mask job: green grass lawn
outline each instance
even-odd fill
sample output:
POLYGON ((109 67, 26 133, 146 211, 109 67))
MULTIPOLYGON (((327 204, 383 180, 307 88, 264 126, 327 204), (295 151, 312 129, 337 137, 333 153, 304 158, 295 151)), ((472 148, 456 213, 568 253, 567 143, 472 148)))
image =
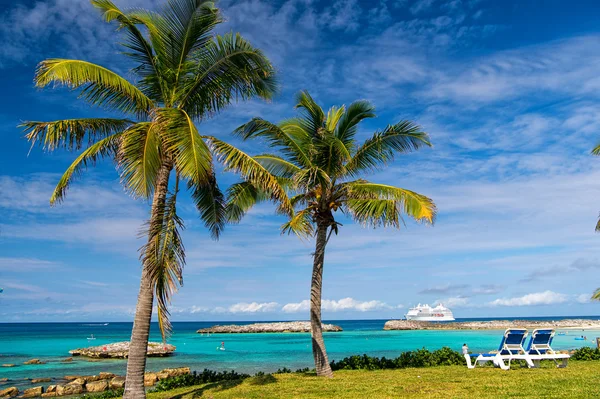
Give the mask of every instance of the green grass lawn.
POLYGON ((332 380, 318 378, 312 374, 279 374, 251 378, 244 381, 234 381, 183 388, 171 391, 150 394, 149 399, 179 398, 183 399, 202 398, 220 399, 231 398, 303 398, 409 398, 467 398, 471 399, 488 398, 600 398, 600 363, 595 361, 581 362, 572 361, 566 369, 560 369, 549 367, 538 369, 515 368, 509 371, 491 368, 477 368, 472 370, 458 366, 443 366, 439 367, 373 371, 338 371, 332 380))

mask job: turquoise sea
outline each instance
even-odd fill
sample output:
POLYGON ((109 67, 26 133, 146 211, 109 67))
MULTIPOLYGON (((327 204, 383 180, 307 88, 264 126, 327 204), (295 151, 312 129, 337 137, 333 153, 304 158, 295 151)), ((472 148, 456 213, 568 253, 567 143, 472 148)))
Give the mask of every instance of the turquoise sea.
MULTIPOLYGON (((77 357, 70 363, 59 362, 69 356, 70 349, 130 340, 131 323, 117 323, 111 322, 107 325, 100 323, 10 323, 0 324, 0 364, 12 363, 18 366, 10 368, 0 367, 0 377, 15 380, 42 377, 61 377, 65 375, 92 375, 102 371, 125 374, 126 360, 109 360, 93 361, 77 357), (32 358, 38 358, 48 363, 42 365, 23 365, 23 362, 32 358), (93 342, 86 339, 92 334, 97 338, 93 342)), ((168 342, 178 347, 174 356, 166 358, 151 358, 148 362, 148 369, 153 371, 169 367, 190 366, 193 370, 212 369, 254 373, 260 371, 271 372, 283 367, 294 369, 312 366, 312 360, 309 334, 294 333, 280 334, 214 334, 209 337, 195 333, 197 329, 219 324, 235 324, 230 322, 223 323, 207 322, 175 322, 173 335, 168 342), (227 351, 215 350, 223 340, 227 351)), ((397 357, 403 351, 425 348, 432 350, 447 346, 459 351, 463 343, 467 343, 473 352, 495 350, 500 340, 501 331, 382 331, 385 320, 356 320, 350 321, 330 320, 325 322, 340 325, 344 332, 324 334, 330 360, 338 360, 347 356, 364 353, 374 356, 397 357)), ((555 349, 568 349, 595 345, 595 338, 600 336, 600 330, 569 330, 567 335, 556 336, 554 345, 555 349), (586 334, 588 341, 581 341, 573 338, 586 334)), ((157 326, 152 325, 151 341, 160 341, 157 326)), ((573 317, 599 320, 600 317, 573 317)), ((566 317, 553 317, 545 320, 558 320, 566 317)))

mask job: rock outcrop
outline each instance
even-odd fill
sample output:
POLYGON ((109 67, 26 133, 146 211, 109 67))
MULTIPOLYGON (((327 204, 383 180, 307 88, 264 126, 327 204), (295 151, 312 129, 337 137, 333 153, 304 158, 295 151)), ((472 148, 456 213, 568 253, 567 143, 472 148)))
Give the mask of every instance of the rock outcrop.
MULTIPOLYGON (((302 332, 311 332, 310 322, 304 321, 296 321, 294 322, 259 323, 244 325, 216 325, 211 327, 198 330, 197 333, 279 333, 302 332)), ((342 331, 342 328, 338 326, 330 324, 322 324, 323 331, 330 332, 338 332, 342 331)))
MULTIPOLYGON (((82 356, 94 358, 128 358, 129 341, 110 344, 86 348, 75 349, 68 352, 73 356, 82 356)), ((174 345, 152 342, 148 342, 147 356, 152 357, 169 356, 175 351, 176 347, 174 345)))
POLYGON ((0 391, 0 398, 11 398, 16 397, 19 393, 19 389, 15 387, 10 387, 0 391))
POLYGON ((563 328, 600 328, 600 321, 577 319, 566 319, 557 321, 521 320, 515 320, 511 321, 507 320, 480 321, 464 322, 432 322, 408 320, 391 320, 386 322, 383 329, 386 330, 501 330, 511 328, 526 328, 530 329, 541 328, 552 328, 556 329, 563 328))
POLYGON ((34 398, 39 397, 42 395, 43 391, 43 387, 41 386, 31 388, 27 389, 23 392, 22 398, 34 398))
POLYGON ((74 395, 82 393, 84 389, 83 385, 74 383, 73 382, 65 385, 57 385, 56 388, 56 396, 61 396, 74 395))
POLYGON ((109 381, 107 380, 97 380, 99 381, 95 381, 86 383, 85 388, 87 392, 102 392, 108 389, 109 385, 109 381))
POLYGON ((0 366, 5 367, 14 367, 17 365, 13 364, 3 364, 0 366))
POLYGON ((111 389, 115 389, 124 388, 125 384, 125 377, 122 377, 118 376, 113 378, 110 380, 109 386, 111 389))
POLYGON ((47 362, 40 361, 42 360, 35 358, 37 359, 32 359, 27 361, 22 364, 27 365, 32 365, 36 364, 37 365, 45 364, 47 362))

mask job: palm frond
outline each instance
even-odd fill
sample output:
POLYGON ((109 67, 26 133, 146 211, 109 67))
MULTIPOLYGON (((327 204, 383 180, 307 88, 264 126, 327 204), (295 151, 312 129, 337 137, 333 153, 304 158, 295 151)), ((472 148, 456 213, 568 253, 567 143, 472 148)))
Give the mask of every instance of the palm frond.
POLYGON ((170 314, 168 308, 172 296, 183 283, 182 275, 185 262, 185 252, 180 231, 184 229, 183 221, 177 214, 176 205, 178 185, 176 182, 175 192, 167 198, 163 208, 158 210, 160 217, 158 223, 148 226, 149 241, 142 249, 142 259, 152 281, 157 302, 159 326, 163 340, 165 342, 171 331, 170 314))
POLYGON ((119 153, 119 168, 121 171, 121 179, 123 184, 135 197, 144 198, 150 198, 155 188, 156 180, 162 161, 161 142, 159 128, 156 123, 145 122, 134 125, 124 132, 119 153))
POLYGON ((600 288, 599 288, 595 290, 591 298, 593 300, 600 300, 600 288))
POLYGON ((117 133, 100 140, 93 144, 80 154, 65 172, 59 181, 50 199, 51 204, 59 203, 64 200, 67 190, 74 177, 80 173, 90 164, 95 164, 98 159, 108 157, 116 159, 123 132, 117 133))
POLYGON ((308 209, 304 209, 295 213, 288 221, 284 223, 281 227, 282 234, 294 234, 300 238, 303 239, 310 237, 314 234, 314 228, 311 211, 308 209))
POLYGON ((595 230, 596 232, 600 232, 600 217, 599 215, 598 221, 596 225, 595 230))
POLYGON ((350 199, 345 202, 345 206, 354 220, 360 223, 364 226, 370 226, 377 227, 381 226, 385 227, 389 226, 399 228, 403 222, 400 209, 398 209, 398 202, 394 200, 378 199, 350 199))
POLYGON ((81 148, 84 142, 89 146, 99 139, 103 139, 109 136, 122 131, 135 122, 125 119, 99 118, 85 118, 81 119, 71 119, 47 122, 31 121, 26 121, 19 125, 26 133, 25 138, 34 145, 38 142, 45 150, 52 151, 58 148, 62 148, 70 150, 77 150, 81 148))
POLYGON ((139 83, 143 92, 155 101, 165 101, 165 89, 162 83, 162 72, 157 63, 154 51, 151 44, 144 36, 136 25, 141 24, 145 26, 150 32, 157 32, 153 22, 158 16, 152 12, 144 10, 137 10, 126 13, 122 11, 111 0, 92 0, 92 4, 97 8, 102 11, 105 22, 111 22, 116 20, 119 24, 119 29, 126 29, 127 37, 127 41, 122 45, 128 49, 124 54, 140 64, 133 70, 142 77, 139 83))
MULTIPOLYGON (((366 201, 363 206, 366 211, 369 206, 367 201, 371 200, 391 200, 396 203, 398 211, 416 220, 432 224, 434 223, 437 211, 436 206, 430 198, 412 191, 397 187, 361 181, 353 182, 347 184, 348 190, 347 195, 348 201, 366 201)), ((382 203, 378 206, 383 206, 382 203)))
POLYGON ((340 107, 332 106, 328 112, 326 119, 325 125, 326 129, 330 132, 334 132, 335 131, 340 120, 345 112, 345 106, 340 107))
POLYGON ((156 121, 161 127, 161 132, 166 147, 169 153, 174 159, 176 168, 181 177, 199 187, 203 186, 209 182, 213 175, 212 159, 212 155, 209 148, 200 135, 195 125, 189 116, 184 110, 173 108, 164 108, 156 111, 157 116, 156 121))
POLYGON ((263 138, 268 142, 269 146, 280 150, 291 162, 307 167, 311 166, 311 162, 308 145, 310 142, 310 136, 299 124, 300 121, 296 119, 285 121, 278 125, 273 124, 261 118, 253 118, 251 121, 237 128, 233 133, 246 140, 258 137, 263 138))
POLYGON ((105 68, 89 62, 79 60, 57 59, 48 59, 40 63, 36 71, 35 80, 37 87, 45 87, 51 83, 67 86, 72 89, 77 89, 83 87, 80 97, 95 105, 102 106, 110 110, 116 110, 126 113, 146 114, 153 107, 153 102, 134 85, 115 73, 105 68))
POLYGON ((264 154, 253 157, 253 158, 264 167, 268 172, 277 177, 291 178, 302 169, 292 163, 287 161, 279 156, 268 154, 264 154))
POLYGON ((227 169, 232 170, 241 174, 245 180, 251 183, 261 190, 267 193, 281 203, 282 209, 290 215, 292 210, 286 191, 279 183, 276 177, 271 174, 268 170, 252 157, 236 148, 214 137, 207 137, 213 151, 217 154, 219 161, 223 163, 227 169))
POLYGON ((249 182, 242 182, 231 185, 227 192, 227 199, 226 210, 227 220, 232 223, 239 223, 243 217, 252 207, 261 202, 269 200, 269 196, 263 191, 259 190, 256 186, 249 182))
POLYGON ((298 118, 298 120, 303 128, 312 135, 315 135, 320 129, 324 127, 325 119, 325 115, 322 109, 314 100, 306 90, 299 92, 296 101, 297 103, 295 107, 301 110, 302 117, 298 118))
POLYGON ((375 109, 373 105, 367 101, 362 100, 360 101, 355 101, 348 107, 338 123, 335 132, 336 137, 341 140, 350 152, 353 148, 354 138, 358 129, 358 125, 362 120, 375 117, 375 109))
POLYGON ((276 91, 277 83, 273 66, 261 51, 253 47, 238 34, 231 33, 221 36, 217 36, 215 41, 210 42, 195 54, 196 69, 190 72, 188 78, 181 82, 181 94, 177 99, 178 107, 185 110, 193 119, 201 119, 218 112, 233 101, 237 99, 243 100, 258 96, 264 99, 270 99, 276 91))
POLYGON ((217 183, 216 177, 213 173, 204 181, 200 185, 189 181, 188 188, 192 190, 192 198, 202 220, 211 233, 214 240, 218 239, 225 226, 227 220, 226 211, 226 200, 217 183))
POLYGON ((600 155, 600 144, 598 145, 592 149, 591 154, 596 156, 600 155))
POLYGON ((409 121, 403 121, 395 125, 389 125, 384 131, 375 133, 372 137, 365 141, 358 149, 346 166, 348 174, 354 176, 358 175, 362 172, 375 170, 393 160, 396 153, 405 153, 414 151, 424 146, 431 146, 428 135, 420 129, 421 127, 409 121))

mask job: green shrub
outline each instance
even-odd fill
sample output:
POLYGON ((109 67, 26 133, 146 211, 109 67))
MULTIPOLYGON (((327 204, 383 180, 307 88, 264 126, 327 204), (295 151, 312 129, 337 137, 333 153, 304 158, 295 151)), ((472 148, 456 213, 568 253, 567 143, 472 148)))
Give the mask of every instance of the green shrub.
POLYGON ((93 394, 85 394, 81 396, 77 397, 77 399, 110 399, 120 397, 122 397, 124 393, 124 389, 120 388, 121 389, 108 390, 101 393, 93 394))
POLYGON ((250 377, 250 375, 233 371, 226 371, 218 372, 206 369, 199 373, 194 371, 193 373, 167 378, 159 381, 156 385, 153 391, 158 392, 171 390, 177 388, 186 387, 208 383, 237 380, 242 380, 250 377))
POLYGON ((458 352, 446 347, 443 348, 432 352, 424 348, 414 351, 403 352, 395 359, 372 357, 365 354, 361 356, 353 356, 347 357, 337 362, 332 360, 331 365, 333 370, 370 370, 393 369, 412 367, 426 367, 446 365, 465 365, 464 357, 458 352))
POLYGON ((589 361, 592 360, 600 360, 600 349, 598 348, 583 347, 574 351, 570 359, 577 360, 589 361))

